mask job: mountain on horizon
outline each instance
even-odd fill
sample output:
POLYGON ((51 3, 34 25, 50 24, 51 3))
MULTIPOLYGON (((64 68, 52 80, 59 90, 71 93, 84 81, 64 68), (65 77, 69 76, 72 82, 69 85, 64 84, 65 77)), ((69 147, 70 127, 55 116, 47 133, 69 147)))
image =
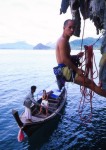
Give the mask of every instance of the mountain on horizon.
MULTIPOLYGON (((21 42, 10 43, 0 44, 0 49, 19 49, 28 50, 26 49, 35 50, 40 50, 38 49, 42 50, 46 50, 55 49, 56 45, 56 41, 55 43, 49 42, 46 44, 45 45, 41 43, 36 44, 35 46, 27 43, 23 41, 19 41, 21 42)), ((93 45, 94 49, 100 49, 102 42, 102 38, 99 39, 99 40, 96 38, 89 37, 84 39, 83 40, 83 44, 82 49, 84 49, 83 46, 86 45, 91 45, 95 43, 94 47, 93 45)), ((79 40, 74 40, 70 42, 70 45, 73 50, 80 50, 81 48, 82 39, 77 39, 79 40)))
POLYGON ((43 50, 50 49, 52 48, 41 43, 38 44, 32 48, 35 50, 40 50, 45 49, 43 50))
MULTIPOLYGON (((102 38, 100 38, 99 40, 97 38, 88 37, 88 38, 83 39, 83 45, 82 46, 84 46, 84 45, 93 45, 94 44, 93 48, 94 47, 94 49, 100 49, 102 43, 102 38), (98 41, 97 41, 98 40, 98 41), (95 43, 95 44, 94 43, 95 43)), ((71 47, 73 50, 77 50, 77 49, 80 50, 81 49, 82 39, 76 40, 70 42, 71 47)), ((82 47, 83 48, 83 47, 82 47)))
POLYGON ((21 42, 9 43, 0 44, 0 49, 33 49, 33 46, 23 41, 19 41, 21 42))

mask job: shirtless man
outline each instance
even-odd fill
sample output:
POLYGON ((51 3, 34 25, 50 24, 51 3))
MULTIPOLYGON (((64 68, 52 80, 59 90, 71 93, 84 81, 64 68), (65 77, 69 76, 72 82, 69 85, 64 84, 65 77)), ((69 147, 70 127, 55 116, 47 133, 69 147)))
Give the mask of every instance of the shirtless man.
MULTIPOLYGON (((84 76, 84 71, 75 66, 71 60, 70 54, 71 50, 69 42, 70 37, 72 36, 74 32, 75 24, 74 20, 69 19, 65 21, 64 24, 63 28, 63 32, 60 38, 58 39, 56 47, 56 58, 58 65, 61 64, 67 66, 68 66, 68 68, 72 69, 77 73, 74 81, 75 83, 86 87, 92 90, 96 93, 102 96, 106 97, 106 91, 103 90, 99 87, 92 81, 84 76), (83 83, 83 82, 85 78, 85 83, 83 83)), ((83 53, 79 53, 78 56, 81 57, 83 56, 83 53)))

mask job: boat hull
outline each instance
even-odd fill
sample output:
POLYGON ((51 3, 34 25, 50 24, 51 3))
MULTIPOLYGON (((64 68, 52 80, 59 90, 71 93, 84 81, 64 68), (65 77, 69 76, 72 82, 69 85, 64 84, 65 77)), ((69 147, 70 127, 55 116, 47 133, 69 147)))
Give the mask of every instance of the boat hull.
POLYGON ((51 115, 43 120, 44 121, 41 121, 30 123, 25 124, 22 122, 18 113, 18 111, 14 110, 12 110, 12 113, 19 127, 22 128, 22 129, 29 138, 33 133, 34 133, 44 126, 46 124, 50 124, 48 123, 54 121, 55 123, 55 119, 61 117, 61 114, 60 113, 63 109, 65 105, 66 99, 66 95, 67 93, 65 87, 61 94, 61 101, 60 105, 57 110, 53 113, 51 114, 53 115, 51 115))

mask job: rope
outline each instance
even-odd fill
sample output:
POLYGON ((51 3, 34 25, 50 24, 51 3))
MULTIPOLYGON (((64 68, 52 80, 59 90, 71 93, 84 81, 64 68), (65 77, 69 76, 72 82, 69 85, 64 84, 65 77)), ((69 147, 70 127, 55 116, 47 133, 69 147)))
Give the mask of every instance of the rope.
POLYGON ((84 77, 85 76, 83 80, 83 86, 80 86, 80 90, 82 95, 79 106, 79 112, 78 110, 81 120, 85 123, 87 123, 91 121, 92 115, 92 99, 94 95, 94 92, 93 91, 86 88, 85 85, 85 77, 89 78, 93 83, 94 78, 93 76, 95 72, 97 72, 97 76, 95 78, 99 77, 98 76, 98 72, 97 67, 95 61, 95 59, 93 51, 93 47, 92 45, 90 46, 85 46, 85 73, 84 77), (96 70, 97 71, 93 72, 93 60, 95 65, 96 70), (90 108, 90 110, 87 110, 86 107, 86 106, 89 102, 90 108), (89 111, 89 114, 86 113, 84 116, 84 110, 85 108, 87 113, 89 111))
POLYGON ((92 45, 93 46, 98 42, 103 35, 104 33, 101 35, 100 36, 92 45))
POLYGON ((83 41, 84 35, 85 25, 85 21, 84 19, 84 23, 82 36, 81 46, 81 50, 82 52, 83 41))
MULTIPOLYGON (((94 95, 94 92, 91 90, 89 90, 84 86, 86 81, 85 82, 85 77, 89 78, 92 81, 98 77, 98 70, 96 65, 95 58, 93 51, 93 47, 100 39, 103 35, 104 33, 90 46, 86 46, 85 49, 85 57, 84 61, 82 57, 82 63, 80 64, 83 64, 85 62, 85 76, 83 80, 83 86, 80 86, 80 90, 82 95, 79 106, 79 111, 80 119, 85 123, 89 122, 90 120, 91 122, 92 114, 92 99, 94 95), (88 116, 88 114, 84 116, 83 117, 83 113, 85 108, 86 103, 88 104, 89 102, 90 106, 90 112, 88 116), (93 61, 94 59, 94 63, 96 70, 97 71, 93 72, 93 61), (96 77, 94 79, 93 75, 96 73, 97 73, 96 77)), ((84 22, 82 35, 81 48, 81 52, 82 50, 84 37, 85 25, 86 13, 87 9, 88 1, 86 0, 84 6, 85 4, 84 11, 84 22)), ((81 70, 82 68, 84 65, 81 65, 81 66, 81 70)))
MULTIPOLYGON (((83 81, 83 86, 80 86, 80 90, 82 95, 79 106, 79 110, 78 110, 80 117, 81 120, 85 123, 87 123, 91 121, 92 115, 92 99, 94 95, 94 92, 91 90, 89 90, 84 86, 86 81, 85 82, 85 77, 83 81), (90 103, 90 113, 86 115, 83 116, 84 108, 85 110, 85 105, 86 103, 90 103)), ((87 51, 85 47, 85 59, 81 61, 83 62, 81 64, 84 62, 85 62, 85 75, 86 77, 91 79, 93 83, 93 79, 95 79, 98 77, 98 71, 95 60, 95 57, 93 51, 93 47, 100 39, 102 35, 103 37, 103 33, 92 45, 87 47, 87 51), (96 70, 94 73, 93 70, 93 60, 94 58, 94 63, 96 70), (97 74, 97 76, 94 78, 93 76, 95 73, 96 72, 97 74), (90 54, 88 53, 90 52, 90 54), (89 49, 89 52, 88 51, 89 49), (86 56, 87 55, 89 56, 86 56)), ((83 41, 84 37, 85 25, 85 19, 84 22, 83 31, 82 35, 81 50, 82 52, 83 41)), ((83 65, 81 65, 81 68, 82 70, 83 65)))

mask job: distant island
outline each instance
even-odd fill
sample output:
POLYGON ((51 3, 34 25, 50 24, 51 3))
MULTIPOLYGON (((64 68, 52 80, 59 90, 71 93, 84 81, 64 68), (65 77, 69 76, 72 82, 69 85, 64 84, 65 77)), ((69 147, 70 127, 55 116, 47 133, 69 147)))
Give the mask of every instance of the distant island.
MULTIPOLYGON (((100 39, 99 40, 97 38, 88 37, 88 38, 83 39, 83 47, 84 45, 93 45, 94 44, 93 48, 94 47, 94 49, 100 49, 102 43, 102 38, 100 39), (98 40, 98 41, 97 40, 98 40), (95 42, 96 42, 96 43, 95 42), (95 43, 95 44, 94 43, 95 43)), ((75 40, 70 42, 70 44, 73 50, 80 50, 81 49, 81 43, 82 43, 82 40, 80 39, 80 40, 75 40)))
POLYGON ((20 42, 10 43, 8 43, 0 44, 0 49, 33 49, 33 46, 23 41, 20 42))
POLYGON ((32 48, 35 50, 39 49, 37 50, 47 49, 45 50, 50 49, 52 48, 48 46, 41 43, 38 44, 32 48))
MULTIPOLYGON (((19 49, 28 50, 26 49, 33 50, 48 50, 55 49, 56 43, 48 42, 50 43, 45 44, 39 43, 35 45, 36 46, 27 43, 23 41, 19 42, 11 43, 0 44, 0 49, 19 49)), ((88 38, 83 39, 83 45, 91 45, 95 43, 94 48, 95 49, 100 49, 102 40, 102 38, 97 41, 97 38, 88 37, 88 38)), ((74 40, 70 42, 70 43, 72 50, 80 50, 81 48, 82 39, 77 39, 79 40, 74 40)))

